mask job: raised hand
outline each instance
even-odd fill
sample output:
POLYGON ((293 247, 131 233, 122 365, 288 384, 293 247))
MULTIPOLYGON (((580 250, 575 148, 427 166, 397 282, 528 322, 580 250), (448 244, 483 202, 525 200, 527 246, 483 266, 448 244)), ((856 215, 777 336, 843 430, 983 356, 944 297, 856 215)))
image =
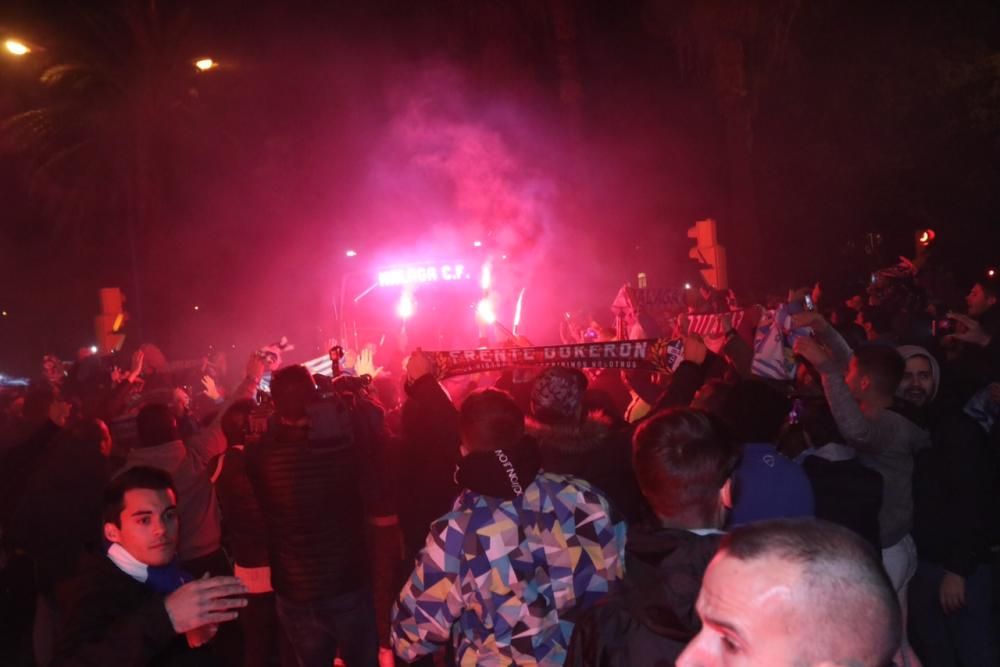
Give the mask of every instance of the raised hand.
POLYGON ((263 378, 266 368, 265 361, 255 352, 251 354, 246 366, 246 378, 256 384, 260 384, 263 378))
POLYGON ((684 340, 683 357, 685 361, 690 361, 698 365, 704 363, 707 353, 707 348, 700 336, 696 335, 688 335, 684 340))
POLYGON ((201 382, 204 389, 204 394, 210 399, 217 402, 221 397, 221 395, 214 380, 208 374, 202 377, 201 382))
POLYGON ((962 324, 965 330, 954 333, 950 337, 957 340, 978 345, 983 347, 987 346, 991 342, 991 338, 983 329, 980 323, 971 317, 963 314, 952 312, 948 312, 948 318, 953 319, 962 324))
POLYGON ((791 324, 794 329, 810 327, 815 331, 823 331, 829 324, 822 315, 815 311, 804 311, 791 316, 791 324))
POLYGON ((133 354, 130 371, 127 378, 129 382, 134 382, 138 378, 142 371, 145 357, 144 351, 141 348, 133 354))
POLYGON ((247 600, 243 597, 247 592, 246 587, 235 577, 210 577, 206 577, 183 585, 165 598, 164 603, 173 628, 179 635, 212 624, 217 624, 234 620, 239 616, 237 610, 247 605, 247 600))
POLYGON ((812 337, 802 336, 797 339, 794 345, 794 352, 808 361, 817 369, 822 365, 830 361, 831 357, 829 351, 812 337))
POLYGON ((382 372, 383 367, 374 368, 373 359, 373 351, 365 347, 360 353, 355 364, 355 370, 359 376, 368 375, 373 379, 377 377, 382 372))

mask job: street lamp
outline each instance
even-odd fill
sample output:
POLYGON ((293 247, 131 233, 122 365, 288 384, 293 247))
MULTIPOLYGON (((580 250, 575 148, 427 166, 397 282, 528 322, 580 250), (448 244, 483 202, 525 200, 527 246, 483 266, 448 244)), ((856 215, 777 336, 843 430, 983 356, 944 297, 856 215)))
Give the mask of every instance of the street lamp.
POLYGON ((31 52, 31 49, 24 43, 16 39, 7 39, 4 43, 4 48, 11 54, 17 56, 23 56, 31 52))
POLYGON ((219 63, 215 61, 211 58, 202 58, 195 61, 194 64, 199 71, 204 72, 215 68, 219 66, 219 63))

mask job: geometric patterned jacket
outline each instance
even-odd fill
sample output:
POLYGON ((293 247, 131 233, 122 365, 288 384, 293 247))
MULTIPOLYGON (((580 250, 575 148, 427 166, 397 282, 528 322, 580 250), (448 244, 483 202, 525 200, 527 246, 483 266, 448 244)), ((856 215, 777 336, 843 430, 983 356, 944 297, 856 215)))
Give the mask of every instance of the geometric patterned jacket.
POLYGON ((584 480, 542 471, 513 501, 485 496, 466 489, 457 497, 452 510, 431 525, 427 541, 392 610, 391 637, 395 653, 407 661, 434 652, 451 637, 460 667, 522 665, 562 666, 576 615, 589 608, 616 589, 623 576, 626 523, 613 523, 608 500, 584 480))

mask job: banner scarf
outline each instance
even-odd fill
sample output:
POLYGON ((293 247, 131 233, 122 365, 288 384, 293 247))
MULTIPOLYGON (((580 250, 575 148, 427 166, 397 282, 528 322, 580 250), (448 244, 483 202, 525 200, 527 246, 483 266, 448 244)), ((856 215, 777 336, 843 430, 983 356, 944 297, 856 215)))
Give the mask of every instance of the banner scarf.
POLYGON ((601 343, 585 344, 429 352, 424 352, 435 364, 438 380, 454 376, 516 368, 533 367, 601 368, 668 373, 673 372, 683 359, 683 341, 661 338, 641 340, 611 341, 601 343))
MULTIPOLYGON (((456 376, 519 368, 536 368, 555 367, 633 370, 668 374, 674 372, 683 360, 683 339, 662 338, 565 345, 425 352, 435 363, 439 380, 456 376)), ((794 332, 790 330, 789 317, 784 308, 765 312, 755 334, 753 369, 754 375, 780 380, 794 379, 794 360, 791 348, 794 332)), ((725 342, 720 314, 692 314, 687 316, 690 333, 700 335, 709 349, 718 354, 725 342)), ((312 374, 328 374, 331 368, 329 357, 322 356, 303 363, 312 374)), ((733 328, 738 327, 746 311, 738 310, 730 312, 733 328)))

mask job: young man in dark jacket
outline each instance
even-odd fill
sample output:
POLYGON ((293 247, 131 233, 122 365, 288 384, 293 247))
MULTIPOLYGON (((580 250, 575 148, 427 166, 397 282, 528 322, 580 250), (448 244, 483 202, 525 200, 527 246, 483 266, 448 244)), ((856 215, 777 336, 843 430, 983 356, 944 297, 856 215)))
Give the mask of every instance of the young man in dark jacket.
POLYGON ((675 409, 655 415, 637 430, 633 444, 633 456, 641 491, 657 516, 652 524, 629 526, 626 550, 624 591, 582 616, 577 623, 565 665, 575 667, 587 666, 620 667, 673 663, 700 628, 695 609, 702 576, 718 547, 726 507, 730 504, 730 478, 739 458, 738 448, 724 435, 719 421, 705 413, 687 409, 675 409))
POLYGON ((85 575, 56 649, 55 666, 216 665, 212 652, 202 646, 214 637, 220 624, 233 620, 245 603, 245 587, 232 577, 205 578, 193 581, 177 564, 178 517, 174 487, 168 474, 152 467, 132 467, 114 479, 104 494, 104 537, 111 545, 105 557, 100 558, 85 575))
POLYGON ((373 666, 377 660, 378 646, 365 543, 365 509, 362 502, 361 471, 364 443, 356 436, 353 417, 345 402, 334 396, 321 398, 308 371, 303 366, 291 366, 275 373, 270 386, 276 410, 267 433, 247 450, 248 472, 265 519, 272 584, 275 591, 279 618, 300 665, 329 667, 338 651, 348 667, 373 666))

